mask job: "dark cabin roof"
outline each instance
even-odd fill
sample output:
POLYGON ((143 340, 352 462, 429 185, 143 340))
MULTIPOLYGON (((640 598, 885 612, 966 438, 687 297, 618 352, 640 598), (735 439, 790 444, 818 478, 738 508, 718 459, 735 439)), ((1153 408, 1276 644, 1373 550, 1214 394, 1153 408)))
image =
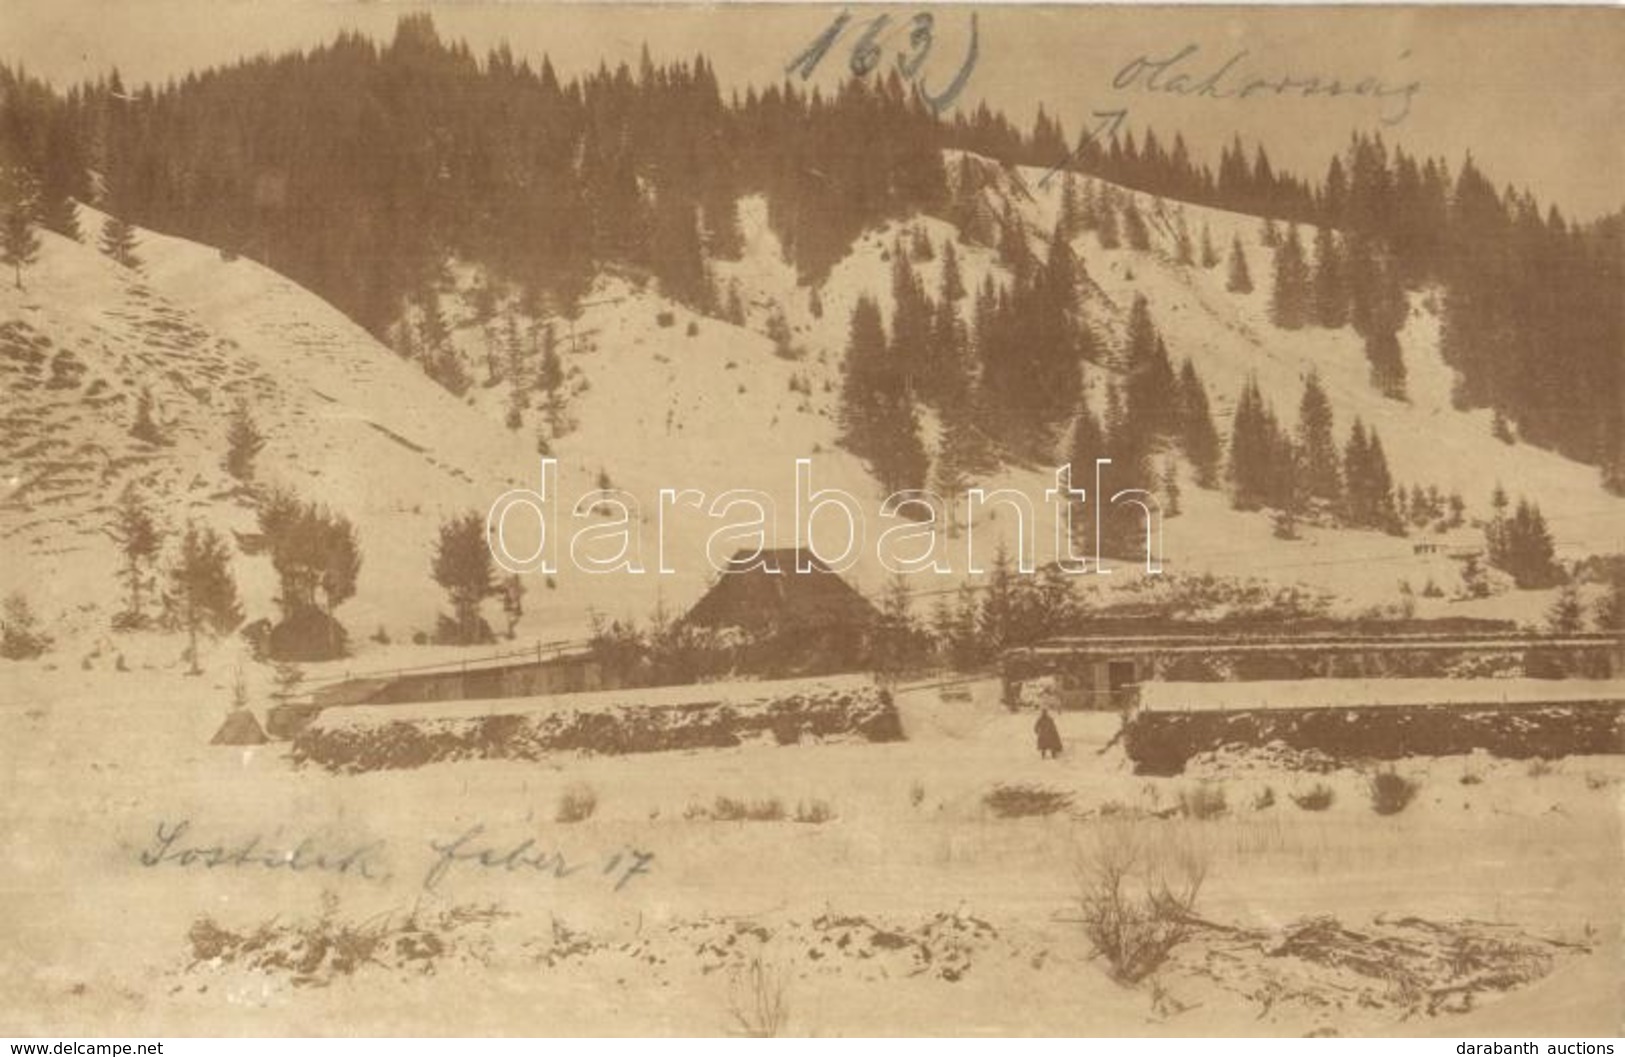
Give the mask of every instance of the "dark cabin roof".
POLYGON ((872 604, 814 554, 801 552, 813 571, 799 574, 796 548, 780 548, 763 551, 761 563, 753 551, 737 551, 715 583, 684 617, 684 623, 704 627, 739 627, 751 630, 826 627, 839 624, 854 628, 866 627, 879 615, 872 604))

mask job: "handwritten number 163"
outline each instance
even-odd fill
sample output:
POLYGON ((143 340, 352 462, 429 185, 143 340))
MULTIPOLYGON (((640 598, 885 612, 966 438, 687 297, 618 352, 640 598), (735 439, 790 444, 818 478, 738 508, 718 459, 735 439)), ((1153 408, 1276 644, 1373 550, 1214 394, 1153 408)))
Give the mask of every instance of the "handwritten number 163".
MULTIPOLYGON (((935 114, 951 105, 963 89, 977 61, 979 45, 977 15, 970 13, 970 39, 966 55, 956 75, 942 91, 934 94, 925 87, 921 72, 934 44, 935 19, 931 13, 920 12, 908 19, 906 43, 898 48, 895 65, 903 77, 915 83, 922 98, 935 114)), ((881 14, 861 24, 865 27, 851 47, 848 64, 853 76, 865 77, 876 69, 883 58, 885 47, 895 32, 888 33, 892 20, 890 14, 881 14)), ((842 12, 807 48, 785 67, 786 74, 798 72, 803 81, 810 78, 826 54, 845 33, 852 20, 850 12, 842 12)))

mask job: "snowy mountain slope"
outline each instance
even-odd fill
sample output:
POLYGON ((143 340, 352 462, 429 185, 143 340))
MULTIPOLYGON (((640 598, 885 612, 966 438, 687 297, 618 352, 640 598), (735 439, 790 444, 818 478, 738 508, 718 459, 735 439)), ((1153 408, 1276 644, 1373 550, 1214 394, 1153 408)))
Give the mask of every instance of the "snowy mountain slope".
MULTIPOLYGON (((1109 346, 1120 345, 1128 308, 1136 294, 1144 294, 1176 364, 1189 355, 1204 378, 1221 435, 1228 437, 1230 413, 1247 378, 1253 376, 1283 422, 1294 425, 1305 378, 1316 370, 1332 403, 1340 445, 1356 416, 1381 434, 1395 482, 1461 492, 1471 517, 1487 517, 1489 493, 1498 482, 1541 503, 1563 556, 1621 549, 1625 502, 1601 489, 1595 469, 1528 444, 1503 445, 1491 436, 1489 410, 1459 411, 1450 402, 1456 373, 1438 356, 1436 293, 1412 294, 1410 315, 1399 336, 1408 374, 1406 400, 1390 400, 1372 386, 1361 339, 1351 328, 1286 331, 1272 325, 1268 311, 1273 252, 1261 243, 1260 218, 1170 201, 1116 187, 1117 194, 1134 197, 1151 230, 1150 250, 1103 249, 1094 233, 1083 233, 1072 244, 1088 275, 1082 306, 1097 336, 1109 346), (1205 225, 1222 259, 1213 269, 1176 264, 1174 247, 1179 216, 1198 245, 1205 225), (1233 239, 1240 239, 1256 288, 1243 296, 1226 291, 1223 259, 1233 239)), ((1307 580, 1352 597, 1391 597, 1398 580, 1454 582, 1459 566, 1447 559, 1413 553, 1416 541, 1363 531, 1306 528, 1298 541, 1275 540, 1264 516, 1230 511, 1222 495, 1197 489, 1182 478, 1184 517, 1168 520, 1166 542, 1169 567, 1307 580)), ((934 217, 917 217, 865 234, 820 287, 824 316, 814 320, 805 312, 805 290, 788 290, 784 272, 752 258, 771 251, 770 237, 750 239, 746 262, 729 272, 755 294, 783 304, 799 336, 836 377, 851 306, 862 293, 877 297, 889 317, 890 264, 886 261, 899 230, 925 229, 938 249, 936 259, 913 264, 926 290, 936 295, 945 239, 954 239, 966 287, 974 290, 986 274, 1009 278, 995 254, 934 217)), ((1035 168, 1008 169, 982 159, 983 194, 994 216, 1008 209, 1021 221, 1033 252, 1041 256, 1059 213, 1062 182, 1035 168)), ((1047 479, 1019 473, 984 485, 1024 487, 1039 501, 1047 479)), ((1085 385, 1097 411, 1111 367, 1086 369, 1085 385)), ((970 302, 958 302, 962 321, 969 325, 970 302)), ((949 173, 956 172, 958 155, 949 154, 949 173)))
MULTIPOLYGON (((220 468, 226 417, 236 399, 248 399, 268 439, 259 473, 356 520, 366 555, 357 597, 339 613, 359 640, 380 625, 396 638, 430 627, 443 599, 427 574, 436 526, 450 512, 486 508, 505 489, 537 485, 537 396, 517 430, 503 425, 507 387, 478 386, 456 398, 315 296, 265 267, 192 242, 141 232, 137 272, 50 233, 24 290, 0 289, 0 371, 6 372, 0 529, 9 551, 0 588, 28 584, 37 604, 59 613, 96 602, 80 623, 102 626, 117 558, 102 529, 124 482, 136 480, 162 500, 171 529, 195 515, 244 532, 255 524, 248 498, 220 468), (150 388, 170 443, 155 448, 128 436, 140 389, 150 388)), ((770 229, 761 197, 741 200, 742 259, 711 262, 717 288, 739 290, 746 326, 698 315, 634 276, 603 274, 573 322, 556 321, 574 428, 552 441, 566 503, 605 480, 636 497, 643 576, 590 576, 567 566, 550 585, 533 576, 521 635, 579 634, 590 611, 644 619, 658 602, 678 612, 699 595, 738 540, 712 539, 725 521, 660 502, 661 489, 699 489, 709 502, 728 490, 761 490, 773 499, 773 542, 794 542, 795 459, 812 458, 815 485, 854 493, 868 516, 866 558, 851 575, 873 595, 887 576, 873 556, 881 492, 862 464, 837 446, 840 375, 852 305, 867 294, 890 316, 890 258, 899 238, 923 231, 937 253, 913 267, 933 298, 939 289, 944 247, 953 242, 966 289, 1009 275, 997 254, 938 217, 906 217, 865 233, 817 288, 821 313, 770 229), (775 314, 789 324, 793 358, 780 357, 765 334, 775 314)), ((1602 492, 1593 469, 1525 445, 1503 446, 1490 436, 1488 411, 1459 412, 1449 404, 1454 372, 1439 359, 1432 295, 1414 295, 1402 337, 1409 399, 1392 401, 1371 388, 1361 341, 1350 329, 1281 331, 1268 320, 1270 260, 1258 218, 1134 195, 1152 230, 1151 250, 1103 249, 1091 232, 1073 242, 1087 275, 1082 309, 1107 350, 1084 374, 1089 399, 1099 409, 1132 298, 1143 293, 1176 363, 1188 355, 1202 373, 1222 436, 1239 390, 1251 374, 1285 423, 1293 424, 1305 375, 1317 370, 1332 402, 1340 444, 1356 415, 1381 433, 1396 482, 1459 491, 1480 518, 1495 480, 1540 502, 1565 555, 1620 549, 1625 502, 1602 492), (1180 214, 1195 241, 1205 227, 1221 255, 1239 238, 1258 288, 1245 296, 1225 291, 1224 267, 1179 266, 1172 251, 1180 214)), ((1454 586, 1460 566, 1443 555, 1415 553, 1415 539, 1307 526, 1298 541, 1275 540, 1267 516, 1231 511, 1222 492, 1200 490, 1182 470, 1183 514, 1165 522, 1166 568, 1302 582, 1340 594, 1353 607, 1392 601, 1399 580, 1454 586)), ((1034 253, 1042 255, 1060 208, 1061 180, 981 161, 987 212, 1019 219, 1034 253)), ((1008 513, 976 523, 972 537, 939 541, 953 576, 916 581, 917 592, 952 591, 968 568, 967 549, 985 566, 997 544, 1014 542, 1008 513)), ((1051 466, 1009 467, 976 484, 1025 491, 1039 515, 1032 532, 1041 561, 1052 553, 1051 466)), ((457 304, 467 289, 445 291, 454 342, 477 377, 487 340, 457 304)), ((251 618, 272 614, 273 581, 263 559, 237 560, 251 618)), ((1539 596, 1514 596, 1446 610, 1532 616, 1545 604, 1539 596)), ((1083 577, 1085 587, 1133 587, 1134 567, 1115 562, 1113 577, 1083 577)), ((928 447, 934 448, 939 422, 921 415, 928 447)), ((85 208, 82 226, 93 234, 101 217, 85 208)), ((972 297, 956 303, 968 327, 972 297)), ((1110 488, 1154 485, 1108 478, 1110 488)))
MULTIPOLYGON (((987 276, 1010 279, 997 254, 940 218, 913 215, 865 232, 816 289, 819 312, 768 224, 766 202, 754 195, 739 203, 745 250, 738 261, 711 261, 714 284, 723 296, 737 289, 747 322, 744 328, 701 316, 622 276, 601 278, 562 350, 572 378, 571 416, 580 426, 554 443, 566 479, 582 490, 601 473, 642 500, 644 564, 658 564, 658 490, 695 487, 711 498, 730 488, 763 489, 776 501, 778 543, 793 541, 794 459, 814 458, 817 483, 848 489, 874 511, 883 497, 873 479, 837 445, 841 367, 852 308, 861 296, 875 297, 890 323, 891 254, 918 231, 930 238, 936 256, 912 265, 926 291, 938 294, 945 244, 954 243, 965 288, 974 291, 987 276), (796 359, 780 359, 764 335, 775 315, 787 323, 796 359)), ((1459 412, 1449 403, 1454 372, 1439 359, 1432 294, 1415 295, 1401 339, 1409 377, 1407 401, 1390 400, 1371 386, 1361 340, 1351 329, 1282 331, 1267 317, 1272 253, 1261 244, 1259 218, 1117 190, 1135 198, 1153 234, 1150 250, 1104 249, 1090 232, 1073 243, 1087 273, 1081 307, 1105 350, 1085 372, 1085 389, 1098 412, 1134 295, 1144 294, 1175 361, 1191 356, 1206 383, 1221 435, 1227 436, 1236 396, 1250 375, 1290 427, 1307 373, 1317 370, 1333 406, 1340 445, 1356 415, 1382 435, 1396 483, 1461 492, 1471 517, 1485 517, 1495 479, 1541 503, 1565 556, 1618 548, 1625 503, 1600 489, 1594 469, 1526 445, 1503 446, 1491 437, 1489 411, 1459 412), (1256 290, 1244 296, 1225 291, 1225 269, 1178 265, 1172 250, 1181 214, 1194 241, 1205 227, 1222 256, 1238 238, 1251 264, 1256 290)), ((1460 564, 1438 554, 1416 554, 1416 540, 1367 531, 1306 527, 1294 542, 1274 538, 1267 515, 1234 512, 1221 492, 1200 490, 1182 469, 1183 515, 1165 522, 1164 554, 1169 571, 1205 571, 1316 585, 1358 606, 1393 601, 1400 580, 1454 588, 1460 564)), ((1017 218, 1034 253, 1042 256, 1059 211, 1062 180, 980 159, 986 213, 1017 218)), ((678 609, 704 585, 706 536, 720 525, 697 518, 667 521, 667 554, 680 554, 679 576, 654 578, 658 596, 678 609)), ((944 583, 920 578, 916 591, 952 590, 969 566, 968 549, 985 568, 997 544, 1014 542, 1009 514, 976 524, 972 540, 943 538, 940 553, 955 571, 944 583)), ((1043 495, 1053 484, 1053 466, 1008 467, 976 484, 1025 492, 1039 515, 1032 535, 1041 562, 1053 554, 1051 514, 1043 495)), ((645 616, 650 584, 622 580, 609 613, 645 616)), ((1544 599, 1474 602, 1474 612, 1531 616, 1544 599)), ((871 554, 851 575, 873 593, 887 576, 871 554)), ((1114 578, 1087 577, 1088 587, 1133 586, 1135 569, 1116 562, 1114 578)), ((473 374, 481 342, 466 328, 457 340, 473 374)), ((921 419, 928 447, 935 447, 938 424, 929 412, 921 419)), ((478 397, 493 420, 502 413, 502 400, 478 397)), ((956 302, 963 323, 970 326, 971 296, 956 302)), ((1107 478, 1110 489, 1156 485, 1107 478)), ((885 524, 870 519, 870 545, 885 524)))
MULTIPOLYGON (((260 480, 291 487, 303 498, 329 504, 356 522, 365 552, 360 593, 340 613, 359 637, 382 623, 401 633, 431 623, 437 591, 427 578, 434 529, 445 512, 487 506, 493 493, 536 477, 532 454, 378 344, 328 305, 264 267, 186 241, 141 231, 138 270, 124 269, 89 247, 47 233, 41 259, 26 275, 27 291, 0 291, 7 379, 3 435, 6 490, 0 514, 9 557, 0 573, 6 588, 26 586, 37 606, 51 613, 95 602, 111 612, 116 554, 102 530, 124 485, 134 481, 151 496, 171 531, 193 516, 239 532, 256 530, 249 499, 221 467, 227 416, 238 399, 247 400, 268 441, 258 460, 260 480), (166 443, 149 445, 129 435, 137 393, 150 389, 166 443)), ((273 585, 267 560, 238 557, 235 564, 251 617, 270 614, 273 585)), ((94 233, 101 220, 86 208, 81 224, 94 233)))

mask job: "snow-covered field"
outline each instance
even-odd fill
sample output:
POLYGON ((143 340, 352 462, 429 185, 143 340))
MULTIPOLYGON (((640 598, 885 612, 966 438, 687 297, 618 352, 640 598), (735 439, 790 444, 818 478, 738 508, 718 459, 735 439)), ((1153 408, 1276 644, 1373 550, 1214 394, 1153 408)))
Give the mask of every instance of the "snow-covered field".
POLYGON ((1407 762, 1398 769, 1421 785, 1416 800, 1400 815, 1375 815, 1360 771, 1311 774, 1235 757, 1196 763, 1183 779, 1135 778, 1111 739, 1115 716, 1061 714, 1064 758, 1041 762, 1032 748, 1031 717, 1001 710, 995 683, 976 684, 967 699, 924 686, 900 693, 906 742, 742 748, 620 757, 559 757, 538 763, 467 762, 344 777, 289 765, 282 746, 208 747, 229 692, 219 672, 195 679, 164 671, 86 672, 25 664, 9 670, 0 734, 0 828, 8 835, 0 1019, 20 1034, 716 1033, 740 1030, 732 1011, 752 1009, 751 965, 758 961, 789 1010, 783 1033, 1238 1033, 1610 1034, 1620 1026, 1620 758, 1572 758, 1548 767, 1470 757, 1407 762), (1199 929, 1149 981, 1114 983, 1084 934, 1077 897, 1098 848, 1125 834, 1206 865, 1197 914, 1238 933, 1199 929), (1401 981, 1334 972, 1291 945, 1324 932, 1323 914, 1360 936, 1400 935, 1420 950, 1460 926, 1496 940, 1474 957, 1513 957, 1530 982, 1439 997, 1463 972, 1417 962, 1439 995, 1413 994, 1401 981), (984 799, 999 786, 1037 786, 1063 799, 1053 815, 1001 818, 984 799), (1176 805, 1199 787, 1223 792, 1226 811, 1207 820, 1181 816, 1176 805), (718 821, 718 797, 750 805, 780 801, 782 819, 718 821), (597 800, 588 819, 555 822, 560 802, 587 789, 597 800), (1292 801, 1320 784, 1335 798, 1320 812, 1292 801))

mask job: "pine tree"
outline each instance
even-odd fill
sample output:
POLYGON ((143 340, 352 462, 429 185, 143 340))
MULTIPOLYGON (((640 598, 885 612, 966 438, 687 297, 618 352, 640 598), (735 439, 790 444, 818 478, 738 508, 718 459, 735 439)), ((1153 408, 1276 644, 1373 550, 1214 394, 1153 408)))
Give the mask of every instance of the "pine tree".
POLYGON ((39 657, 52 646, 52 638, 39 630, 39 620, 26 596, 18 590, 7 595, 0 605, 0 659, 23 660, 39 657))
POLYGON ((1083 229, 1082 205, 1076 178, 1072 172, 1068 170, 1063 180, 1060 211, 1058 225, 1068 240, 1076 237, 1083 229))
POLYGON ((1490 564, 1511 574, 1517 587, 1523 589, 1549 587, 1562 581, 1562 572, 1555 562, 1555 546, 1539 506, 1521 497, 1509 518, 1500 511, 1486 528, 1487 554, 1490 564))
POLYGON ((1261 222, 1259 241, 1262 246, 1269 249, 1275 249, 1279 248, 1281 241, 1278 228, 1273 218, 1266 216, 1261 222))
POLYGON ((1283 329, 1294 330, 1302 328, 1310 319, 1310 295, 1309 272, 1304 259, 1296 225, 1291 225, 1286 236, 1277 248, 1275 254, 1274 277, 1270 309, 1272 322, 1283 329))
POLYGON ((1306 380, 1300 404, 1297 443, 1302 485, 1307 496, 1323 500, 1334 505, 1340 502, 1342 495, 1339 455, 1333 435, 1333 416, 1331 406, 1321 385, 1317 372, 1311 371, 1306 380))
POLYGON ((319 660, 342 656, 347 648, 347 632, 333 616, 336 609, 355 594, 362 558, 358 536, 351 521, 318 505, 301 501, 289 491, 274 491, 261 502, 258 519, 262 541, 255 549, 268 552, 279 581, 278 604, 284 619, 271 629, 271 655, 280 659, 319 660))
POLYGON ((1173 457, 1169 456, 1164 463, 1161 478, 1161 488, 1163 496, 1163 515, 1168 518, 1177 517, 1181 512, 1180 499, 1181 495, 1178 481, 1177 464, 1173 457))
POLYGON ((1348 298, 1341 252, 1334 232, 1327 226, 1317 228, 1315 243, 1315 258, 1312 286, 1314 318, 1320 326, 1333 329, 1342 327, 1348 321, 1348 298))
POLYGON ((1594 604, 1593 617, 1597 629, 1603 631, 1625 631, 1625 566, 1616 561, 1610 570, 1604 593, 1594 604))
POLYGON ((977 630, 989 654, 996 655, 1009 646, 1015 616, 1016 570, 1002 538, 997 545, 977 616, 977 630))
POLYGON ((906 254, 898 247, 892 258, 892 290, 893 304, 891 346, 891 359, 903 373, 907 392, 911 395, 918 393, 932 395, 934 391, 931 357, 931 304, 906 254))
POLYGON ((1370 370, 1370 381, 1373 387, 1391 399, 1404 400, 1406 396, 1406 384, 1407 374, 1400 345, 1396 334, 1389 330, 1378 330, 1367 333, 1364 340, 1364 347, 1370 370))
POLYGON ((1132 195, 1123 207, 1123 237, 1131 249, 1144 251, 1150 249, 1150 235, 1148 226, 1132 195))
POLYGON ((509 312, 504 321, 505 374, 509 383, 508 409, 505 422, 509 428, 516 431, 522 427, 524 412, 529 406, 528 392, 532 384, 529 373, 525 344, 521 336, 516 318, 509 312))
POLYGON ((1250 377, 1238 398, 1233 418, 1229 468, 1232 507, 1242 510, 1256 510, 1265 506, 1286 507, 1296 500, 1290 440, 1284 436, 1272 411, 1265 403, 1255 378, 1250 377))
MULTIPOLYGON (((1108 442, 1101 425, 1092 412, 1086 399, 1079 401, 1067 450, 1067 463, 1070 467, 1070 481, 1074 487, 1092 490, 1097 459, 1110 457, 1108 442)), ((1075 503, 1071 512, 1071 527, 1074 539, 1087 547, 1094 540, 1094 514, 1087 497, 1082 503, 1075 503)), ((1103 502, 1102 497, 1094 496, 1093 503, 1103 502)))
POLYGON ((213 529, 189 523, 181 541, 180 551, 169 571, 169 589, 165 601, 172 619, 187 632, 189 641, 187 656, 193 675, 199 673, 198 635, 200 630, 207 629, 224 636, 242 622, 243 613, 230 567, 229 547, 213 529))
POLYGON ((1567 635, 1581 631, 1584 625, 1585 613, 1575 584, 1571 581, 1562 587, 1547 612, 1548 627, 1554 634, 1567 635))
POLYGON ((1203 488, 1216 488, 1221 455, 1219 438, 1213 422, 1205 388, 1191 360, 1187 357, 1182 364, 1179 382, 1179 398, 1180 446, 1191 466, 1198 485, 1203 488))
POLYGON ((775 355, 781 359, 794 360, 801 358, 801 353, 794 345, 793 333, 782 309, 776 303, 768 316, 765 327, 765 335, 773 345, 775 355))
POLYGON ((492 630, 480 612, 483 601, 501 593, 490 548, 486 538, 485 518, 476 510, 446 520, 441 524, 431 567, 433 578, 447 593, 453 608, 452 618, 441 618, 441 640, 463 645, 491 641, 492 630))
POLYGON ((928 233, 923 226, 916 225, 910 231, 910 255, 913 261, 917 263, 929 262, 935 259, 935 250, 928 233))
POLYGON ((1219 262, 1219 257, 1213 244, 1210 229, 1205 220, 1202 226, 1200 258, 1201 266, 1205 269, 1211 269, 1217 266, 1219 262))
POLYGON ((1131 308, 1126 355, 1128 375, 1124 388, 1124 427, 1112 436, 1114 454, 1142 471, 1149 469, 1141 464, 1160 441, 1176 437, 1179 431, 1180 394, 1165 345, 1149 315, 1149 310, 1144 297, 1137 294, 1131 308))
POLYGON ((536 387, 545 393, 555 393, 562 389, 564 378, 564 370, 558 351, 558 345, 554 328, 551 322, 543 326, 541 333, 541 356, 536 375, 536 387))
POLYGON ((1194 263, 1194 255, 1193 246, 1183 212, 1180 212, 1176 228, 1175 251, 1176 263, 1187 266, 1194 263))
POLYGON ((1254 289, 1244 252, 1238 236, 1233 239, 1228 266, 1227 291, 1234 293, 1251 293, 1254 289))
POLYGON ((19 198, 10 203, 5 212, 3 228, 0 228, 0 262, 13 268, 15 288, 19 290, 24 289, 22 275, 24 267, 31 266, 37 259, 42 244, 33 226, 37 221, 32 201, 19 198))
MULTIPOLYGON (((1351 428, 1350 438, 1345 448, 1343 464, 1345 518, 1352 526, 1374 528, 1397 533, 1402 531, 1392 494, 1393 487, 1381 441, 1375 430, 1368 430, 1357 416, 1351 428)), ((1413 494, 1412 517, 1418 505, 1413 494)))
POLYGON ((138 629, 146 626, 148 618, 143 606, 146 595, 156 587, 151 573, 162 546, 163 532, 146 500, 131 482, 122 492, 107 532, 118 546, 123 560, 121 575, 126 593, 126 607, 113 617, 113 626, 120 629, 138 629))
POLYGON ((880 613, 874 632, 874 647, 871 652, 876 662, 876 671, 883 679, 892 678, 912 668, 919 660, 921 635, 912 615, 912 594, 906 577, 899 574, 889 580, 882 598, 880 613))
POLYGON ((886 336, 878 306, 870 297, 860 297, 853 311, 843 375, 840 422, 842 444, 859 457, 867 459, 886 493, 922 486, 928 462, 919 434, 918 423, 905 378, 894 357, 888 354, 886 336))
POLYGON ((1078 222, 1080 231, 1092 231, 1098 229, 1100 222, 1094 181, 1086 176, 1081 183, 1078 198, 1078 222))
POLYGON ((1119 248, 1121 244, 1120 230, 1115 205, 1109 198, 1103 195, 1097 202, 1096 215, 1096 234, 1101 248, 1110 250, 1119 248))
POLYGON ((953 240, 947 239, 944 244, 941 283, 939 300, 951 303, 959 300, 965 296, 966 291, 963 284, 956 246, 953 240))
POLYGON ((222 461, 223 468, 234 477, 246 483, 254 478, 254 460, 264 445, 265 439, 253 417, 246 400, 239 400, 234 407, 227 426, 227 452, 222 461))
POLYGON ((119 216, 109 215, 103 225, 100 247, 102 252, 124 267, 133 269, 139 267, 141 263, 135 252, 137 241, 133 226, 119 216))

